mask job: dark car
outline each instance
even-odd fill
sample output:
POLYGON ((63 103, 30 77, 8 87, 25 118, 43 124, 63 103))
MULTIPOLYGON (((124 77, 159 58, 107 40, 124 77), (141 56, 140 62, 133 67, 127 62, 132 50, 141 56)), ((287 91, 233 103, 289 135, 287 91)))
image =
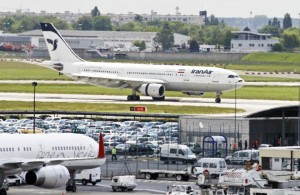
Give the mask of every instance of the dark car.
POLYGON ((128 150, 128 154, 131 155, 152 155, 154 154, 154 150, 150 145, 146 144, 139 144, 135 145, 134 144, 130 145, 130 146, 128 150))

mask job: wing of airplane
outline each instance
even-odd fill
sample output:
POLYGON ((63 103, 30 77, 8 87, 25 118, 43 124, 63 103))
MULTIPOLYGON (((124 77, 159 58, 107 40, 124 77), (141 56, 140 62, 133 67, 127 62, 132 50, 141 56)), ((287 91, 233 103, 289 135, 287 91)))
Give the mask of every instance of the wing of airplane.
POLYGON ((142 84, 147 83, 152 83, 163 84, 167 83, 167 82, 161 79, 149 79, 145 78, 127 77, 122 77, 115 75, 110 74, 92 73, 76 73, 72 75, 77 79, 87 81, 88 79, 91 83, 104 85, 107 87, 127 88, 137 88, 141 86, 142 84))

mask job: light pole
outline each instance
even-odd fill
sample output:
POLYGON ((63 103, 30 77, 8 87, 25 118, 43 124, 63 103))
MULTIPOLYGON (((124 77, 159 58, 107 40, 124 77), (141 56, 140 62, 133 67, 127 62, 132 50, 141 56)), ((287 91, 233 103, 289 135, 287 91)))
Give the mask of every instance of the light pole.
MULTIPOLYGON (((236 121, 237 123, 236 118, 236 111, 237 113, 236 106, 236 81, 235 83, 235 107, 234 111, 235 109, 234 113, 235 111, 234 120, 234 131, 235 135, 234 136, 234 140, 235 144, 237 144, 238 145, 236 141, 236 121)), ((239 142, 239 136, 238 138, 238 144, 239 142)))
POLYGON ((33 132, 35 135, 35 89, 37 85, 37 82, 32 82, 33 90, 33 96, 34 94, 33 103, 33 116, 34 114, 33 121, 33 132))

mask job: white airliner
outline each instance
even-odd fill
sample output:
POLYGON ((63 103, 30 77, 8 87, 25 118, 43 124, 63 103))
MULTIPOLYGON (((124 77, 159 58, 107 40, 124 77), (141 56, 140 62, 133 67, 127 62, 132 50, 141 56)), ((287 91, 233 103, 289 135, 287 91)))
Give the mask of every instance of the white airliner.
POLYGON ((61 73, 74 79, 80 81, 93 85, 120 88, 131 88, 133 93, 126 98, 130 101, 137 101, 141 98, 135 93, 137 92, 147 96, 151 96, 155 100, 165 100, 165 91, 180 91, 189 95, 202 95, 206 92, 216 92, 216 97, 215 102, 220 103, 222 92, 239 88, 243 86, 245 82, 234 72, 229 70, 213 67, 188 66, 168 65, 152 65, 125 63, 93 62, 88 62, 80 58, 70 47, 54 26, 50 23, 41 23, 41 26, 47 47, 50 55, 51 61, 47 62, 48 65, 53 65, 53 68, 57 70, 61 73))
POLYGON ((59 188, 65 185, 66 187, 66 191, 71 191, 76 192, 75 177, 76 171, 86 169, 96 168, 105 163, 105 155, 102 134, 99 137, 99 144, 94 140, 87 136, 79 134, 61 134, 1 134, 0 139, 0 195, 6 195, 6 189, 4 180, 6 175, 12 175, 21 172, 26 172, 25 179, 26 183, 32 185, 44 188, 59 188))

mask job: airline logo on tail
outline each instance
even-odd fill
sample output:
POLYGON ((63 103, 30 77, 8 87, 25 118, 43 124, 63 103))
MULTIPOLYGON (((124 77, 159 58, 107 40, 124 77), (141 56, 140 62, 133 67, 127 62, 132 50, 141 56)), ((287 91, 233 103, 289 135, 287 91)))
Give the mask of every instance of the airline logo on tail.
POLYGON ((52 52, 53 51, 57 49, 57 45, 58 39, 55 39, 54 41, 50 39, 47 39, 47 42, 53 46, 52 52))

